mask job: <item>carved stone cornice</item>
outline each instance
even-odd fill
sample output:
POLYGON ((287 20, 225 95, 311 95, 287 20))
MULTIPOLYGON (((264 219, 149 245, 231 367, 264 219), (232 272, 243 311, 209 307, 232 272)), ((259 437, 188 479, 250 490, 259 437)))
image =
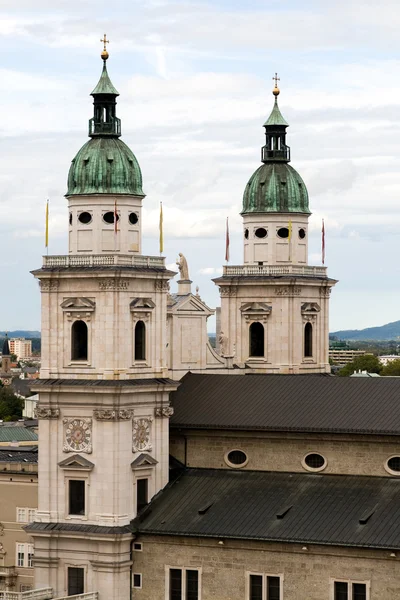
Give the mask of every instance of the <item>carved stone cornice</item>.
POLYGON ((128 288, 128 280, 120 279, 105 279, 99 281, 99 289, 103 291, 108 291, 127 290, 128 288))
POLYGON ((132 419, 133 415, 133 410, 129 409, 119 409, 112 408, 108 409, 95 409, 93 414, 95 419, 99 421, 111 421, 128 420, 132 419))
POLYGON ((55 408, 47 406, 36 406, 35 410, 34 408, 34 413, 37 419, 49 420, 52 419, 58 419, 60 415, 60 411, 59 408, 55 408))
POLYGON ((172 406, 166 406, 162 407, 159 407, 155 409, 155 416, 160 418, 165 417, 170 417, 174 414, 174 410, 172 406))
POLYGON ((38 282, 41 290, 41 292, 54 292, 58 291, 59 287, 59 280, 54 280, 44 279, 38 282))

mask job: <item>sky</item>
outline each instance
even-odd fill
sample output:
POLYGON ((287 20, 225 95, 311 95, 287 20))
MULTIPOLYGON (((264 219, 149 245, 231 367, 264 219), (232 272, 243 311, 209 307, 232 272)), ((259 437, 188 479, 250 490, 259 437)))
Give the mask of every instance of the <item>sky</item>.
POLYGON ((273 107, 272 77, 277 70, 280 78, 280 110, 290 124, 287 140, 291 148, 292 164, 306 182, 310 198, 309 264, 321 265, 321 219, 325 220, 328 275, 339 281, 331 295, 330 330, 362 328, 400 319, 400 163, 400 13, 396 0, 362 0, 211 0, 112 0, 0 0, 0 34, 2 53, 0 76, 2 82, 0 134, 0 330, 40 329, 40 296, 38 284, 29 271, 40 267, 44 248, 45 202, 50 199, 49 254, 67 254, 68 211, 65 196, 69 163, 87 139, 87 120, 93 115, 90 93, 101 75, 100 39, 105 31, 109 40, 108 72, 119 93, 117 112, 122 121, 122 139, 131 147, 141 166, 144 181, 143 254, 157 255, 159 202, 163 202, 166 263, 173 266, 180 251, 187 257, 193 288, 198 284, 201 297, 211 308, 219 305, 218 287, 210 280, 221 273, 225 252, 225 219, 229 215, 231 264, 243 264, 241 201, 247 181, 260 164, 260 148, 264 142, 263 124, 273 107))

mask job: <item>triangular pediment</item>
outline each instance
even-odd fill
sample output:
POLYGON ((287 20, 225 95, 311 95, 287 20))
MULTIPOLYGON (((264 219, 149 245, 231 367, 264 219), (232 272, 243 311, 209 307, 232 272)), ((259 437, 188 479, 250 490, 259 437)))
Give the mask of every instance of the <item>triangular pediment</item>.
POLYGON ((131 310, 135 310, 142 309, 147 310, 155 308, 155 304, 151 298, 140 298, 138 297, 133 299, 130 305, 131 310))
POLYGON ((58 463, 59 467, 64 469, 79 470, 91 471, 95 465, 90 461, 80 455, 76 454, 69 457, 58 463))
POLYGON ((173 299, 175 303, 171 307, 171 305, 168 306, 168 310, 174 313, 185 312, 195 312, 202 313, 208 315, 214 314, 214 311, 207 306, 199 297, 191 294, 184 296, 174 295, 173 299))
POLYGON ((244 304, 240 307, 240 311, 243 313, 247 313, 268 314, 271 312, 272 308, 271 306, 261 302, 249 302, 244 304))
POLYGON ((85 297, 72 297, 66 299, 61 303, 61 307, 63 310, 72 311, 76 310, 79 311, 85 310, 86 311, 94 311, 95 307, 95 302, 85 297))
POLYGON ((140 468, 141 467, 145 467, 154 466, 159 463, 158 462, 155 458, 146 453, 141 453, 131 464, 131 468, 134 469, 140 468))

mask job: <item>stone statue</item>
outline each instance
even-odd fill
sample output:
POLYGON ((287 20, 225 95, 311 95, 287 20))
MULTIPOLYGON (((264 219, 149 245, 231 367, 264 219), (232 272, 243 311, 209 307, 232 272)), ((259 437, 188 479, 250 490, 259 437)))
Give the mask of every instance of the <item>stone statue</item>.
POLYGON ((179 268, 180 276, 181 280, 189 280, 189 274, 187 261, 185 257, 182 253, 179 253, 179 257, 176 262, 179 268))
POLYGON ((224 335, 223 331, 221 331, 218 338, 220 354, 221 356, 225 356, 227 352, 228 348, 228 340, 227 336, 224 335))

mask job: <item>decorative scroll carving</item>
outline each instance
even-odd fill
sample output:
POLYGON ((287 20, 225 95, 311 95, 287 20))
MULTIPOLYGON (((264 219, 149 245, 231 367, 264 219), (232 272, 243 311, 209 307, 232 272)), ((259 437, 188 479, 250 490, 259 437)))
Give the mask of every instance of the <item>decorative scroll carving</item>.
POLYGON ((3 523, 0 522, 0 536, 3 536, 4 534, 4 527, 3 523))
POLYGON ((164 280, 156 280, 155 283, 155 290, 160 291, 169 291, 170 287, 169 282, 164 280))
POLYGON ((323 286, 324 287, 320 287, 320 295, 323 297, 329 297, 331 293, 331 289, 332 288, 323 286))
POLYGON ((164 406, 166 407, 160 407, 155 409, 155 416, 158 417, 170 417, 174 414, 174 410, 173 407, 169 406, 164 406))
POLYGON ((51 280, 45 279, 38 282, 41 290, 41 292, 53 292, 58 291, 59 287, 59 281, 57 280, 51 280))
POLYGON ((133 410, 125 409, 94 409, 94 415, 95 419, 101 421, 108 421, 129 420, 133 417, 133 410))
POLYGON ((107 291, 127 290, 128 288, 128 280, 116 279, 107 279, 103 280, 99 280, 99 286, 100 290, 107 291))
POLYGON ((302 288, 289 286, 290 287, 277 287, 276 290, 276 295, 281 296, 299 296, 301 293, 301 289, 302 288))
POLYGON ((64 439, 63 452, 77 452, 92 453, 92 419, 88 418, 63 418, 64 428, 64 439))
POLYGON ((237 288, 235 287, 220 287, 220 296, 223 297, 235 297, 237 294, 237 288))
POLYGON ((152 449, 151 438, 151 429, 152 417, 148 417, 144 418, 138 418, 133 420, 132 433, 132 451, 135 452, 142 451, 149 451, 152 449))
POLYGON ((60 410, 57 408, 53 408, 46 406, 39 406, 38 404, 34 410, 35 417, 38 419, 42 419, 46 420, 53 419, 58 419, 60 415, 60 410))

